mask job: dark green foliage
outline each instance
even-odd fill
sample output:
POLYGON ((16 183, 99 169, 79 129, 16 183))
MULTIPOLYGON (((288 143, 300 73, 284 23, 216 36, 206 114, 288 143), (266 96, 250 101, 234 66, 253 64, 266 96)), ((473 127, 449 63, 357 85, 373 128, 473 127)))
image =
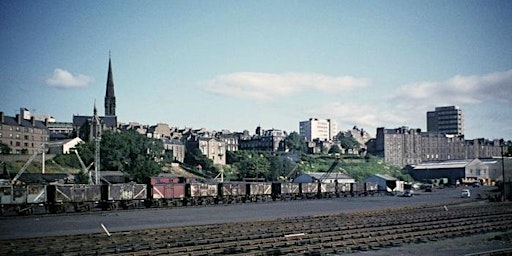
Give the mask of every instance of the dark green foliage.
POLYGON ((240 161, 241 160, 241 156, 240 152, 244 152, 242 151, 226 151, 226 164, 233 164, 240 161))
POLYGON ((200 169, 200 170, 204 175, 209 176, 215 176, 217 171, 212 160, 203 155, 200 149, 198 148, 197 148, 185 153, 184 163, 196 169, 200 169))
POLYGON ((9 146, 3 143, 0 143, 0 154, 10 154, 12 150, 9 146))
POLYGON ((333 154, 334 152, 334 154, 338 153, 338 154, 342 153, 342 151, 340 147, 336 144, 335 144, 333 145, 332 145, 328 152, 329 154, 333 154))
POLYGON ((280 153, 265 151, 237 151, 228 153, 232 165, 237 171, 238 179, 249 178, 264 178, 267 180, 276 180, 281 176, 285 176, 297 165, 287 153, 280 153))
POLYGON ((268 159, 264 154, 260 154, 257 152, 251 151, 255 153, 246 157, 242 158, 240 162, 234 164, 238 168, 239 179, 246 178, 266 178, 269 174, 270 161, 268 159))
POLYGON ((340 145, 345 149, 358 149, 362 146, 360 144, 355 138, 351 137, 344 137, 339 139, 340 145))
MULTIPOLYGON (((143 135, 133 131, 125 132, 108 132, 103 134, 100 143, 100 171, 120 171, 126 174, 135 181, 140 182, 144 182, 149 177, 158 174, 161 169, 160 165, 164 157, 163 143, 161 140, 151 139, 143 135)), ((80 143, 77 147, 81 157, 86 166, 93 162, 95 157, 95 142, 80 143)))
POLYGON ((291 170, 298 164, 296 163, 295 163, 290 159, 285 156, 287 155, 279 155, 275 154, 277 155, 272 155, 269 160, 270 160, 270 165, 269 174, 267 175, 267 179, 270 180, 276 180, 281 176, 283 177, 288 175, 291 170))
POLYGON ((87 172, 86 174, 84 170, 82 170, 76 175, 75 176, 75 183, 78 184, 88 184, 89 182, 89 176, 87 172))
POLYGON ((70 168, 80 169, 82 168, 79 162, 78 157, 73 153, 69 153, 71 154, 62 154, 56 155, 53 159, 55 162, 61 166, 72 167, 70 168))
POLYGON ((306 142, 305 139, 296 132, 292 132, 286 137, 285 142, 286 148, 290 150, 290 151, 299 152, 307 152, 306 142))
POLYGON ((133 179, 138 182, 143 182, 149 177, 158 174, 161 169, 160 163, 164 157, 163 142, 160 140, 147 138, 147 137, 134 131, 130 131, 121 133, 113 132, 106 133, 102 136, 101 145, 101 170, 122 171, 128 174, 133 179))

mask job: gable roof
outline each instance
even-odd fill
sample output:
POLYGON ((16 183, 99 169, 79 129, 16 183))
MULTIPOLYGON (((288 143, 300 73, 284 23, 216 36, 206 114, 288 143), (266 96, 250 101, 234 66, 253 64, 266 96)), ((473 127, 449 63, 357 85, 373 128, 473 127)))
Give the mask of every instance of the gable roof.
POLYGON ((478 160, 479 161, 478 159, 468 159, 464 160, 454 160, 434 162, 426 162, 422 163, 412 166, 414 170, 418 170, 437 169, 447 169, 464 168, 468 165, 474 161, 478 160))
POLYGON ((328 179, 353 179, 353 178, 345 174, 336 172, 337 173, 333 172, 329 174, 325 177, 323 176, 327 173, 323 172, 310 172, 306 173, 303 173, 310 176, 318 180, 321 178, 328 179))
POLYGON ((399 179, 396 178, 388 175, 380 174, 376 174, 372 175, 372 176, 380 178, 386 180, 391 181, 395 181, 399 179))

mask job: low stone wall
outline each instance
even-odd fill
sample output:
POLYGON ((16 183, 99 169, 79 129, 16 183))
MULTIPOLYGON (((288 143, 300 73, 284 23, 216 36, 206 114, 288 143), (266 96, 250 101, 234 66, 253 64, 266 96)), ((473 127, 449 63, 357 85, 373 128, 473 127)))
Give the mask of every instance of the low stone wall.
MULTIPOLYGON (((29 160, 29 158, 33 155, 26 154, 0 154, 0 162, 18 162, 16 161, 25 162, 29 160)), ((48 160, 52 159, 57 155, 53 154, 45 154, 45 159, 48 160)), ((37 162, 41 162, 42 160, 42 155, 39 155, 32 161, 37 162)))

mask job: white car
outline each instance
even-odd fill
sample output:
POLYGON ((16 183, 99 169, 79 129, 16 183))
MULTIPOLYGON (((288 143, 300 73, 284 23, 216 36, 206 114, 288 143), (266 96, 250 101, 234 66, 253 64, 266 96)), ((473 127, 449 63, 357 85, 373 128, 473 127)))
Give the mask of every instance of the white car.
POLYGON ((461 198, 470 198, 470 191, 467 189, 463 189, 461 192, 461 198))

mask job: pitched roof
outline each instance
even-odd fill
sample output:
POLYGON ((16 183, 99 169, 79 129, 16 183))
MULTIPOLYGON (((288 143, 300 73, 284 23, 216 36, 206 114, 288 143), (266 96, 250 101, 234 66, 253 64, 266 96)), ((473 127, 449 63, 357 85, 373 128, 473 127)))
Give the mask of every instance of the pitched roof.
POLYGON ((21 121, 19 124, 16 117, 6 116, 4 116, 4 121, 2 124, 13 126, 27 127, 41 129, 47 129, 44 122, 35 120, 33 125, 32 121, 27 119, 21 119, 21 121))
POLYGON ((309 173, 304 173, 316 179, 324 178, 325 179, 353 179, 353 178, 347 175, 342 173, 334 172, 331 173, 325 177, 323 176, 327 173, 323 172, 307 172, 309 173))
POLYGON ((394 181, 398 180, 397 178, 390 176, 382 174, 375 174, 371 176, 375 176, 385 180, 394 181))
POLYGON ((426 162, 415 165, 413 167, 414 170, 433 169, 447 169, 460 168, 464 168, 469 164, 475 160, 476 159, 467 159, 465 160, 452 160, 448 161, 430 162, 426 162))

